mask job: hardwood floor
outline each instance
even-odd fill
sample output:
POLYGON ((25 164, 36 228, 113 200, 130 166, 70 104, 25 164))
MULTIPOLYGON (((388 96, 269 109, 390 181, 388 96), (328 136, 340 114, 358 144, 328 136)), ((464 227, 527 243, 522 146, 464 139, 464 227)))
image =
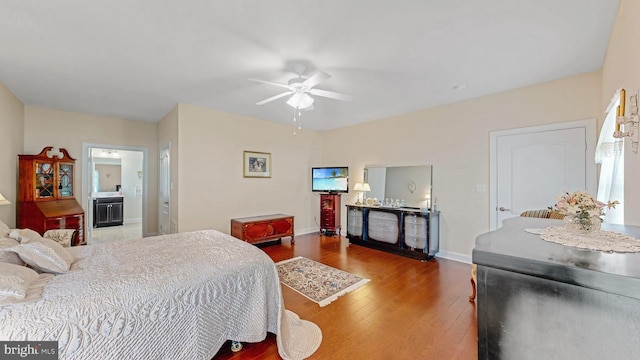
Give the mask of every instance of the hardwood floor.
MULTIPOLYGON (((282 286, 285 307, 296 313, 302 318, 316 323, 323 331, 323 340, 319 349, 308 359, 418 359, 459 360, 477 359, 477 333, 475 304, 468 301, 471 288, 469 282, 471 265, 444 259, 439 259, 423 262, 351 244, 345 237, 326 237, 315 234, 297 236, 293 247, 287 239, 283 239, 283 244, 264 247, 264 251, 276 262, 297 256, 301 256, 371 279, 369 283, 322 308, 286 286, 282 286)), ((256 344, 246 343, 239 353, 230 352, 230 343, 226 343, 214 359, 279 359, 274 335, 270 334, 265 341, 256 344)))

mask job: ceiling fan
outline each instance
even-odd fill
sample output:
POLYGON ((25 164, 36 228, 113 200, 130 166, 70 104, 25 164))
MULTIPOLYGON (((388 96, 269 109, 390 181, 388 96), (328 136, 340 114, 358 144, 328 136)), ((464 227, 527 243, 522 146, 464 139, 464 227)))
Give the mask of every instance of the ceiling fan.
POLYGON ((279 83, 252 78, 248 80, 282 87, 287 89, 287 91, 263 100, 256 103, 256 105, 262 105, 286 96, 292 95, 286 103, 295 108, 302 109, 311 110, 314 100, 310 95, 319 96, 344 101, 351 101, 351 96, 335 92, 313 88, 318 84, 330 78, 332 76, 324 72, 319 71, 307 78, 303 78, 302 75, 307 68, 301 64, 296 64, 295 69, 298 76, 289 80, 287 84, 279 83))

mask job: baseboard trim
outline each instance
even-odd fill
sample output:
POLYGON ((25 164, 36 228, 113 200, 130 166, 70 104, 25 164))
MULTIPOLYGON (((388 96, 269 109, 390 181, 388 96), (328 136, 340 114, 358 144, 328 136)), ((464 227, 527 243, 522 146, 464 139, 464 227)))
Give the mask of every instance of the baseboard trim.
POLYGON ((296 232, 295 231, 295 235, 302 235, 314 233, 319 233, 319 229, 317 228, 312 228, 310 229, 306 229, 300 230, 296 232))
POLYGON ((446 259, 465 263, 470 264, 472 263, 472 257, 469 255, 464 254, 460 253, 452 252, 444 250, 440 250, 436 255, 437 258, 442 258, 446 259))

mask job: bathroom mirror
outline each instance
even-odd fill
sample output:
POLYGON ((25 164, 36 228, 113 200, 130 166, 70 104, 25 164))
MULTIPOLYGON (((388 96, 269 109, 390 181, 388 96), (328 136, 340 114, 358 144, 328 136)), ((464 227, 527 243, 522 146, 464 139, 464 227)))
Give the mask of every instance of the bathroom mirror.
POLYGON ((367 198, 376 198, 382 202, 386 199, 404 201, 404 207, 421 208, 431 208, 432 185, 432 165, 402 166, 366 165, 364 171, 364 182, 368 183, 371 189, 366 195, 367 198))
POLYGON ((122 183, 121 159, 107 158, 93 158, 95 166, 93 184, 95 188, 93 192, 113 192, 118 191, 122 183))

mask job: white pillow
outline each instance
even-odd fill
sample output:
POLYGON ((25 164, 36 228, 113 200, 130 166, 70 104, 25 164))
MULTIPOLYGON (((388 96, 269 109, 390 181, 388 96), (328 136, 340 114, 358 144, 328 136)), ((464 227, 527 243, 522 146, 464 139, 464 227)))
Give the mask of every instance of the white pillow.
POLYGON ((64 247, 54 240, 50 239, 44 238, 38 233, 30 229, 15 229, 10 232, 10 237, 17 240, 22 244, 36 242, 44 244, 49 247, 53 250, 60 256, 64 258, 68 263, 73 263, 76 259, 73 253, 70 249, 64 247))
POLYGON ((0 237, 6 237, 9 235, 10 229, 5 223, 0 220, 0 237))
POLYGON ((13 275, 0 274, 0 301, 5 300, 11 302, 19 301, 26 297, 26 292, 28 288, 28 284, 24 280, 17 276, 13 275))
POLYGON ((4 263, 0 263, 0 305, 22 302, 35 301, 41 297, 43 287, 53 276, 49 274, 40 275, 35 271, 26 267, 13 264, 4 263))
POLYGON ((73 253, 70 248, 66 248, 54 240, 41 237, 38 233, 38 237, 32 237, 22 240, 21 243, 22 244, 40 243, 50 248, 56 252, 60 256, 65 259, 65 261, 71 264, 77 259, 73 253))
POLYGON ((0 234, 0 263, 10 263, 18 265, 24 265, 24 263, 21 259, 16 253, 9 251, 4 251, 4 249, 15 246, 19 245, 19 241, 6 237, 2 237, 0 234))
POLYGON ((20 242, 22 242, 29 239, 41 239, 42 237, 39 233, 33 230, 29 229, 14 229, 9 232, 9 237, 16 240, 20 242))
POLYGON ((13 264, 4 263, 0 263, 0 301, 15 302, 25 298, 29 284, 37 280, 40 276, 35 271, 26 267, 13 264))
POLYGON ((49 273, 64 273, 68 271, 72 263, 65 258, 65 249, 56 243, 63 251, 62 253, 55 248, 41 242, 30 242, 26 243, 21 243, 20 245, 5 249, 4 251, 11 251, 17 253, 23 261, 38 271, 49 273))

